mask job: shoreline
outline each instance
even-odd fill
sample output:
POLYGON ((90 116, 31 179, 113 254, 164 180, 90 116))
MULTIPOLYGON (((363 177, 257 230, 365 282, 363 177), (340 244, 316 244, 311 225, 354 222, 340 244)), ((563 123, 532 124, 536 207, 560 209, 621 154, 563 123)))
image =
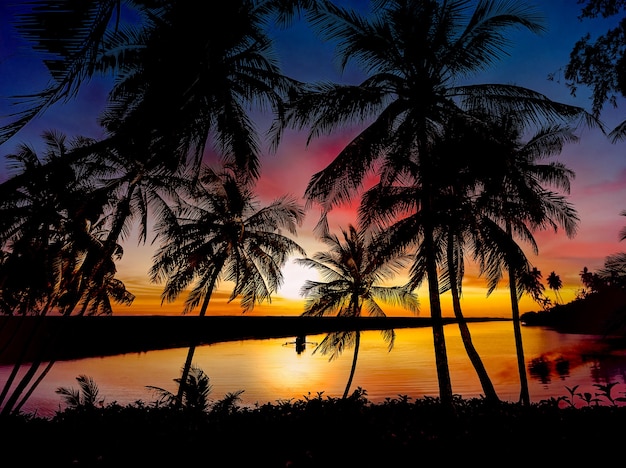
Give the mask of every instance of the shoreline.
MULTIPOLYGON (((0 365, 13 364, 19 360, 25 363, 35 359, 63 361, 88 357, 105 356, 208 344, 229 341, 307 336, 338 331, 358 331, 430 327, 433 320, 429 317, 361 317, 357 318, 335 317, 269 316, 154 316, 50 316, 0 317, 0 365)), ((511 321, 504 318, 467 318, 466 322, 511 321)), ((455 318, 443 318, 444 324, 458 323, 455 318)))

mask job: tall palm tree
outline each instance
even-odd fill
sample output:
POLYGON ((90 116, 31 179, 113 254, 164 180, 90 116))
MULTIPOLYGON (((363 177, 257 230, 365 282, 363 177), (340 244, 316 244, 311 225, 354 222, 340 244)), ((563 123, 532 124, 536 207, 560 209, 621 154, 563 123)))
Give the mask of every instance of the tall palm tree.
MULTIPOLYGON (((153 259, 150 275, 152 282, 164 282, 163 301, 173 301, 191 286, 185 302, 183 313, 188 313, 200 305, 199 316, 205 315, 212 295, 220 279, 234 284, 229 301, 241 296, 241 306, 244 313, 253 309, 255 304, 271 300, 271 294, 277 291, 283 280, 281 270, 290 255, 306 253, 295 241, 281 233, 282 228, 294 236, 304 217, 304 209, 292 198, 284 196, 263 207, 259 207, 259 203, 246 176, 241 177, 237 171, 227 166, 218 172, 205 165, 198 184, 187 200, 180 198, 174 211, 176 217, 161 220, 156 227, 161 243, 153 259)), ((195 349, 193 344, 189 351, 181 380, 178 396, 182 396, 195 349)))
MULTIPOLYGON (((388 303, 399 305, 414 313, 418 312, 419 305, 417 296, 406 286, 383 286, 384 282, 391 279, 405 267, 409 257, 398 253, 387 255, 381 247, 381 239, 349 225, 347 231, 342 229, 343 241, 335 235, 329 234, 322 237, 322 241, 329 247, 328 251, 318 252, 311 258, 301 258, 294 261, 304 266, 318 270, 325 282, 307 280, 302 288, 302 293, 307 299, 303 316, 323 316, 333 314, 339 317, 360 317, 364 306, 370 316, 379 317, 386 316, 379 304, 381 300, 388 303)), ((347 348, 354 346, 354 351, 350 374, 342 398, 347 398, 356 369, 361 334, 359 329, 351 331, 342 331, 329 333, 315 350, 330 355, 331 360, 335 358, 347 348)), ((381 330, 382 334, 391 351, 396 333, 392 330, 381 330)))
MULTIPOLYGON (((481 383, 486 399, 496 404, 499 400, 492 382, 478 353, 473 344, 469 328, 462 311, 461 302, 465 258, 470 248, 474 257, 482 264, 491 243, 492 232, 473 203, 477 190, 481 168, 485 163, 485 157, 468 159, 466 155, 469 148, 475 147, 484 153, 489 145, 489 136, 482 124, 477 126, 475 121, 469 128, 467 122, 453 119, 446 128, 442 137, 435 142, 431 151, 436 177, 430 180, 431 190, 437 190, 433 200, 433 218, 436 225, 436 244, 445 247, 437 254, 438 262, 440 295, 450 290, 454 313, 465 349, 481 383)), ((414 234, 422 229, 424 191, 419 183, 407 176, 403 184, 397 183, 390 185, 377 184, 363 195, 359 218, 364 225, 377 224, 384 225, 389 218, 400 219, 386 228, 395 237, 394 241, 399 247, 408 248, 419 241, 414 234)), ((426 274, 422 251, 418 249, 418 260, 411 269, 410 286, 416 288, 424 281, 426 274)))
MULTIPOLYGON (((373 172, 380 175, 381 183, 387 183, 408 172, 422 185, 423 200, 420 239, 428 285, 436 361, 441 401, 452 406, 452 390, 448 366, 437 275, 439 248, 435 245, 434 200, 436 193, 428 184, 436 175, 430 159, 430 148, 452 117, 465 115, 465 109, 479 101, 498 114, 508 110, 522 111, 539 119, 558 119, 588 116, 582 109, 557 103, 534 91, 512 85, 486 84, 468 84, 469 80, 502 56, 508 43, 505 32, 519 27, 538 33, 544 29, 540 15, 532 8, 520 2, 479 0, 472 12, 468 1, 427 1, 395 0, 374 2, 373 18, 368 19, 352 11, 335 6, 332 2, 320 0, 319 6, 308 14, 309 21, 324 39, 338 42, 339 63, 344 67, 353 60, 363 68, 367 78, 356 85, 324 83, 311 85, 297 96, 287 115, 287 120, 294 128, 310 128, 310 138, 331 132, 342 125, 360 123, 366 126, 335 158, 329 165, 311 178, 305 193, 309 203, 320 203, 324 214, 358 194, 365 178, 373 172)), ((325 230, 326 217, 322 216, 318 229, 325 230)))
POLYGON ((560 304, 562 301, 559 292, 563 285, 560 277, 553 270, 546 279, 549 288, 554 291, 556 304, 560 304))
POLYGON ((492 129, 496 146, 500 145, 501 164, 489 166, 493 172, 484 174, 483 182, 484 186, 479 203, 485 214, 501 226, 506 233, 508 246, 504 248, 505 255, 498 257, 490 267, 490 293, 501 279, 502 270, 506 270, 508 275, 514 332, 521 387, 519 401, 527 406, 530 402, 522 339, 519 309, 519 299, 524 292, 534 293, 525 287, 533 282, 522 281, 523 276, 530 268, 519 254, 519 249, 515 244, 517 238, 526 244, 537 254, 538 247, 532 233, 538 230, 562 228, 570 238, 576 233, 579 220, 576 210, 566 199, 574 173, 560 162, 545 162, 548 157, 560 154, 565 143, 578 141, 569 126, 555 125, 545 126, 525 141, 523 137, 527 117, 520 113, 501 116, 498 122, 493 121, 492 129))

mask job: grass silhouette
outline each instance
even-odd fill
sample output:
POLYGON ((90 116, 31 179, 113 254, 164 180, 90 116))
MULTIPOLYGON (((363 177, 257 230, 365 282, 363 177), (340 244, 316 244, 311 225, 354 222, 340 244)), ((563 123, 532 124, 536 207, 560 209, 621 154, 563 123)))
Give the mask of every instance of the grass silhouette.
MULTIPOLYGON (((482 466, 500 466, 511 461, 543 465, 547 463, 575 463, 586 457, 587 461, 619 461, 625 433, 626 407, 608 398, 579 408, 567 403, 577 395, 570 388, 570 395, 525 406, 515 403, 488 404, 485 399, 454 399, 454 413, 446 412, 437 398, 412 399, 402 395, 377 404, 369 403, 366 390, 358 388, 346 399, 329 398, 320 393, 300 399, 247 407, 237 405, 238 392, 206 405, 188 404, 179 409, 163 398, 149 404, 140 401, 124 406, 114 402, 106 405, 93 394, 81 399, 74 394, 74 403, 50 419, 24 414, 7 417, 1 421, 4 437, 3 466, 188 466, 253 467, 352 467, 432 466, 436 464, 480 462, 482 466)), ((87 390, 98 393, 91 381, 87 390)))

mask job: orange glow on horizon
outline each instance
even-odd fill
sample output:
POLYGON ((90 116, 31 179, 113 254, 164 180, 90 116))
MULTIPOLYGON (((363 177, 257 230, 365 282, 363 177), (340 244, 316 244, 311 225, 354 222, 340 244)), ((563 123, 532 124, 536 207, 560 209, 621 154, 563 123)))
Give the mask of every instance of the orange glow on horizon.
MULTIPOLYGON (((297 316, 303 312, 305 299, 289 298, 273 295, 270 303, 256 304, 254 309, 244 314, 237 299, 228 303, 229 292, 220 290, 214 294, 205 315, 214 315, 297 316)), ((467 285, 463 289, 462 306, 464 316, 468 317, 511 318, 511 306, 509 292, 504 283, 487 298, 484 283, 477 282, 477 286, 467 285)), ((137 297, 131 306, 114 305, 114 315, 181 315, 184 306, 185 294, 171 303, 161 304, 160 296, 161 290, 157 285, 141 286, 141 293, 137 294, 132 287, 127 286, 137 297)), ((427 288, 423 286, 417 291, 421 309, 416 315, 402 308, 381 304, 386 315, 392 317, 414 316, 429 317, 430 311, 427 288)), ((519 302, 520 312, 539 311, 541 307, 525 295, 519 302)), ((446 293, 441 296, 441 304, 444 317, 454 317, 450 294, 446 293)), ((566 285, 559 291, 563 302, 568 302, 574 299, 576 290, 581 286, 566 285)), ((553 291, 547 289, 545 295, 554 301, 553 291)), ((187 315, 199 315, 198 307, 187 315)))

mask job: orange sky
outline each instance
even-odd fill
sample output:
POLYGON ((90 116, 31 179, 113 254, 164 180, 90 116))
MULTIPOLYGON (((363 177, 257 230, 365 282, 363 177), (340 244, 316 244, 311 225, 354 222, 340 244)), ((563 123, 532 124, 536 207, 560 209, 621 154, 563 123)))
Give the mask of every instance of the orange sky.
MULTIPOLYGON (((579 273, 585 266, 594 271, 602 267, 606 256, 626 249, 617 237, 626 220, 620 213, 626 206, 626 161, 623 142, 614 146, 597 130, 580 129, 580 142, 568 145, 558 159, 575 172, 570 198, 581 218, 578 234, 570 240, 561 232, 538 232, 536 236, 540 251, 538 257, 528 252, 529 259, 546 277, 553 271, 561 277, 564 286, 560 292, 564 301, 570 301, 581 287, 579 273)), ((590 109, 589 90, 580 89, 577 96, 572 96, 559 77, 559 70, 566 64, 573 44, 586 33, 604 32, 616 20, 578 21, 579 5, 573 0, 536 2, 545 12, 548 32, 538 37, 524 31, 513 34, 514 46, 498 65, 477 78, 478 82, 515 84, 536 90, 555 100, 590 109), (549 82, 547 75, 556 72, 557 79, 549 82)), ((285 194, 302 195, 310 177, 326 165, 358 130, 354 127, 314 141, 307 148, 304 134, 289 131, 276 154, 266 154, 262 160, 262 175, 256 188, 264 202, 285 194)), ((42 130, 55 129, 70 136, 83 135, 98 138, 102 134, 96 122, 110 84, 106 79, 94 78, 76 98, 53 106, 0 147, 0 162, 21 143, 40 146, 42 130)), ((277 51, 281 57, 285 73, 293 78, 310 81, 327 79, 355 83, 362 77, 351 67, 341 76, 333 61, 331 46, 324 45, 300 22, 296 22, 290 30, 276 33, 277 51)), ((7 22, 11 18, 8 6, 0 4, 0 97, 38 91, 46 85, 47 77, 40 58, 13 37, 7 22)), ((153 247, 138 246, 134 237, 123 242, 125 253, 118 269, 119 277, 137 298, 131 307, 115 306, 115 314, 181 314, 183 296, 176 303, 160 306, 161 286, 148 283, 148 273, 153 247)), ((466 316, 510 317, 510 306, 506 280, 487 300, 484 280, 475 277, 472 266, 468 261, 464 286, 463 306, 466 316)), ((256 315, 300 314, 303 300, 285 299, 277 296, 270 305, 257 306, 252 313, 256 315)), ((310 255, 325 247, 312 236, 319 212, 315 208, 310 211, 296 239, 310 255)), ((213 296, 208 314, 241 314, 238 303, 224 304, 225 293, 213 296)), ((345 228, 356 220, 353 210, 341 209, 331 215, 331 229, 345 228)), ((601 116, 609 129, 624 119, 624 99, 617 110, 607 107, 601 116)), ((290 297, 305 278, 297 271, 285 271, 290 297)), ((427 291, 419 291, 422 316, 429 316, 427 291)), ((449 294, 442 296, 443 315, 452 316, 449 294)), ((520 304, 521 311, 538 310, 538 306, 525 297, 520 304)), ((0 102, 0 115, 9 113, 9 102, 5 99, 0 102)), ((7 179, 8 170, 0 164, 0 182, 7 179)), ((385 309, 389 315, 406 315, 408 312, 385 309)), ((548 297, 553 298, 552 292, 547 290, 548 297)))

